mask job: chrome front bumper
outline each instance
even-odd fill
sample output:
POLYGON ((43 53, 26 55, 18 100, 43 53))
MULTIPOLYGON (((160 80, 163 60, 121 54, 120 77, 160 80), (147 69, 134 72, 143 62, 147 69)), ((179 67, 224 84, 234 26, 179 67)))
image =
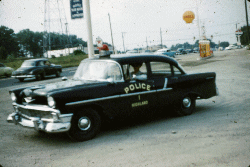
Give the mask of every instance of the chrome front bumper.
MULTIPOLYGON (((7 121, 9 123, 15 123, 16 125, 20 125, 24 127, 31 128, 32 128, 38 131, 44 131, 48 133, 66 132, 70 129, 71 125, 71 119, 73 115, 72 113, 68 114, 60 114, 57 112, 52 112, 52 117, 50 118, 45 118, 37 116, 28 116, 24 114, 19 111, 21 109, 36 111, 43 112, 41 110, 42 106, 35 106, 29 107, 21 105, 13 104, 14 108, 15 108, 15 112, 14 112, 8 116, 7 121)), ((45 110, 44 112, 48 112, 48 108, 46 107, 43 109, 45 110)), ((55 109, 51 109, 52 111, 55 109)))
POLYGON ((14 78, 33 78, 37 76, 34 75, 19 75, 15 76, 11 76, 14 78))

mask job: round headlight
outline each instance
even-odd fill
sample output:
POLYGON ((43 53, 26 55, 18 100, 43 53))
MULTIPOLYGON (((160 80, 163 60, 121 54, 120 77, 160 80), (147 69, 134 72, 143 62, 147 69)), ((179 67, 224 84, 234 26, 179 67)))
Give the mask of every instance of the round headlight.
POLYGON ((47 99, 49 107, 54 108, 55 108, 56 103, 53 98, 54 97, 49 96, 47 99))
POLYGON ((17 98, 15 94, 15 93, 12 92, 11 94, 11 98, 13 102, 16 102, 17 98))

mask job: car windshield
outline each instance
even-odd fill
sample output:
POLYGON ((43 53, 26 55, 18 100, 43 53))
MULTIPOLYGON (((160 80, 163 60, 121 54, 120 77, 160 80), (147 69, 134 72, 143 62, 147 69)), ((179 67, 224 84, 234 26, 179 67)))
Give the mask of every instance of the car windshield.
POLYGON ((86 80, 105 81, 110 81, 108 82, 115 81, 122 81, 123 79, 120 66, 116 63, 111 61, 99 60, 91 60, 89 61, 85 61, 81 62, 81 63, 76 71, 76 72, 73 78, 75 80, 86 80))
POLYGON ((35 61, 25 61, 23 62, 21 67, 30 67, 35 66, 36 62, 35 64, 35 61))

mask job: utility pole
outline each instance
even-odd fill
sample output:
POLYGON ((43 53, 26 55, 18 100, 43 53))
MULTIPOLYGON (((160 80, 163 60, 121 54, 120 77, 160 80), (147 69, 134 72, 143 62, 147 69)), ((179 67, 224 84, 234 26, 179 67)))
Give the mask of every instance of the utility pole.
POLYGON ((86 17, 86 19, 85 17, 87 25, 88 39, 88 57, 90 58, 94 58, 94 50, 93 43, 92 28, 91 20, 90 9, 90 5, 89 0, 84 0, 85 13, 86 17))
POLYGON ((161 44, 161 50, 163 48, 162 41, 162 32, 160 27, 160 32, 161 44))
POLYGON ((124 39, 124 35, 123 34, 127 32, 122 32, 122 36, 123 42, 124 52, 127 52, 125 50, 124 39))
POLYGON ((115 55, 115 48, 113 40, 112 29, 111 25, 110 14, 108 13, 110 25, 111 36, 113 48, 113 52, 115 55))
POLYGON ((247 41, 249 45, 249 31, 248 18, 247 4, 246 0, 245 1, 245 7, 246 17, 247 31, 247 41))
POLYGON ((148 45, 147 36, 146 39, 147 49, 148 51, 148 45))
POLYGON ((199 35, 199 40, 201 40, 201 36, 200 27, 199 12, 199 5, 197 1, 197 0, 196 1, 196 13, 197 17, 196 15, 197 21, 197 23, 199 35))
POLYGON ((65 8, 64 10, 63 0, 56 0, 58 1, 52 0, 43 0, 45 1, 44 6, 44 25, 43 44, 43 56, 45 57, 49 57, 48 51, 49 51, 54 48, 58 48, 62 49, 67 48, 67 46, 71 44, 71 40, 69 38, 68 25, 66 17, 65 8), (51 40, 51 32, 59 33, 60 34, 59 39, 60 42, 56 43, 52 41, 51 40), (67 35, 67 39, 66 43, 63 39, 62 35, 67 35))

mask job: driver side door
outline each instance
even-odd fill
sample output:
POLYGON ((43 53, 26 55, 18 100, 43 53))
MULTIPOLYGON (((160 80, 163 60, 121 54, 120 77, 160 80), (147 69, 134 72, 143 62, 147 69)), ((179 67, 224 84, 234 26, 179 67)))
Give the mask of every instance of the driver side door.
MULTIPOLYGON (((131 78, 133 70, 133 69, 130 64, 125 64, 121 67, 123 68, 124 77, 124 81, 116 84, 116 90, 119 95, 120 95, 119 99, 120 103, 120 110, 119 115, 123 117, 145 115, 149 113, 149 111, 153 109, 156 102, 157 101, 156 97, 156 91, 154 83, 154 81, 152 80, 147 79, 147 77, 145 79, 141 80, 135 78, 131 78)), ((143 74, 147 76, 148 75, 148 69, 146 63, 143 63, 142 68, 141 66, 140 70, 143 74)))

